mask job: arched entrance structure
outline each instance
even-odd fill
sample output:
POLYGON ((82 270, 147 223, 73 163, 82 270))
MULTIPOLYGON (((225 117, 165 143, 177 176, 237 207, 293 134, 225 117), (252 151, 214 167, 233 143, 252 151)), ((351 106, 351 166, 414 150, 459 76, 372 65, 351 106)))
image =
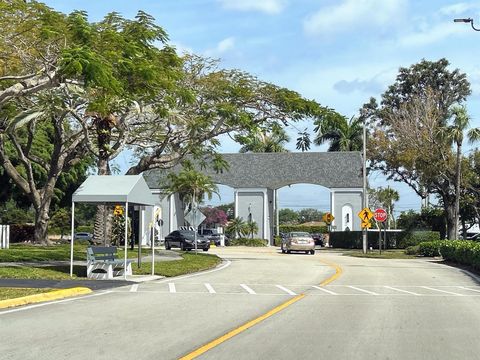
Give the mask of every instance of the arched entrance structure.
MULTIPOLYGON (((275 195, 277 189, 288 185, 304 183, 320 185, 330 189, 330 210, 335 219, 332 225, 332 230, 342 231, 347 228, 351 230, 360 230, 360 220, 356 215, 362 208, 363 181, 362 176, 362 157, 360 152, 306 152, 302 153, 244 153, 222 154, 223 159, 228 162, 230 168, 221 174, 209 169, 202 171, 212 177, 215 183, 227 185, 235 189, 235 216, 241 217, 245 220, 251 219, 257 223, 259 230, 257 237, 268 239, 272 244, 274 231, 275 195)), ((143 174, 148 185, 152 191, 158 198, 158 206, 162 208, 163 228, 163 234, 167 234, 176 229, 179 224, 183 224, 183 214, 179 203, 178 196, 167 196, 162 192, 161 185, 170 171, 179 172, 180 166, 167 170, 154 170, 148 171, 143 174)))

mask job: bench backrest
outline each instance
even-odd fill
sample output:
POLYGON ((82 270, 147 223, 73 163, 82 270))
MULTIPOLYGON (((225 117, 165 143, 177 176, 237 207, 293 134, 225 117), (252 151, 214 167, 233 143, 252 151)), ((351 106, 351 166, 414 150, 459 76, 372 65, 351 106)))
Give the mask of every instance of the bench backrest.
POLYGON ((102 247, 98 246, 96 247, 92 246, 87 248, 87 260, 91 261, 95 261, 116 260, 117 249, 118 248, 114 246, 110 247, 102 247))

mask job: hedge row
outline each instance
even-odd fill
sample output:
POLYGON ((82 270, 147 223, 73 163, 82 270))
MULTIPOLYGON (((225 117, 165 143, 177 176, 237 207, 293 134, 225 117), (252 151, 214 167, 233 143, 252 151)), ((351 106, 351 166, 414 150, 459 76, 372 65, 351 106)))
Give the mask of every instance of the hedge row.
MULTIPOLYGON (((480 270, 480 243, 475 241, 463 240, 439 240, 437 241, 423 242, 416 246, 418 254, 426 256, 442 256, 445 260, 454 262, 460 264, 470 266, 477 270, 480 270)), ((411 246, 407 251, 413 251, 414 250, 411 246)))
POLYGON ((423 242, 440 241, 440 233, 433 231, 407 231, 400 233, 396 236, 396 247, 402 249, 408 248, 409 247, 418 245, 423 242))
POLYGON ((13 224, 11 225, 10 226, 10 243, 17 243, 29 241, 33 241, 34 239, 34 225, 20 224, 13 224))
POLYGON ((296 225, 280 225, 278 230, 282 233, 286 233, 298 231, 312 233, 327 233, 329 229, 325 226, 316 226, 296 225))
POLYGON ((267 241, 263 239, 255 238, 239 238, 237 239, 231 239, 229 242, 229 246, 242 246, 259 247, 263 247, 267 245, 267 241))

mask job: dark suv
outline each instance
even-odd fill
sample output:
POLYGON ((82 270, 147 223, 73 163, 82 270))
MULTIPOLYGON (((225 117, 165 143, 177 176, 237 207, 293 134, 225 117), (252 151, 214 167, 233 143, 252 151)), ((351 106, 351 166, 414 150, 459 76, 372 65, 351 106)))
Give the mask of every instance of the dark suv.
MULTIPOLYGON (((182 250, 190 250, 195 248, 195 232, 190 230, 176 230, 171 233, 165 237, 165 246, 166 250, 170 250, 173 247, 179 248, 182 250)), ((197 235, 197 249, 201 249, 204 251, 208 251, 210 247, 210 241, 206 238, 200 235, 197 235)))
POLYGON ((198 234, 203 236, 207 238, 208 240, 213 241, 215 245, 219 245, 220 243, 220 234, 217 233, 216 230, 212 229, 198 229, 198 234))

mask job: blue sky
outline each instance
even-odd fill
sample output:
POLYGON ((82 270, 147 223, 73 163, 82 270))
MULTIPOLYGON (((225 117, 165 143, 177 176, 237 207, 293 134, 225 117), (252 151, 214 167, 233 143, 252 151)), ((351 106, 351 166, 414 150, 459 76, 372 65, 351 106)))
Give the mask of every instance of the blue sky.
MULTIPOLYGON (((408 66, 423 59, 434 60, 444 57, 450 61, 452 67, 467 73, 473 92, 467 103, 473 126, 480 126, 480 32, 473 31, 468 24, 457 24, 452 21, 454 17, 469 17, 479 19, 480 3, 472 1, 465 2, 442 0, 428 1, 394 0, 197 0, 129 1, 125 0, 109 1, 50 1, 45 2, 57 10, 67 13, 75 9, 87 10, 92 21, 100 20, 107 12, 116 11, 130 18, 140 9, 154 16, 159 24, 169 33, 171 43, 181 52, 188 51, 221 59, 221 66, 228 68, 239 68, 255 75, 262 79, 297 91, 303 95, 350 117, 372 96, 377 97, 394 81, 399 67, 408 66)), ((329 204, 327 189, 309 185, 295 185, 280 190, 280 206, 293 208, 314 207, 327 211, 329 204)), ((401 193, 397 210, 418 209, 421 201, 407 186, 396 183, 389 183, 401 193)), ((237 152, 239 147, 227 138, 222 140, 222 152, 237 152)), ((369 182, 374 186, 388 186, 381 175, 372 175, 369 182)), ((234 193, 222 189, 222 202, 232 201, 234 193)), ((295 125, 300 129, 313 126, 306 123, 295 125)), ((296 137, 297 130, 291 128, 292 139, 296 137)), ((324 151, 324 147, 314 147, 312 151, 324 151)), ((288 148, 295 151, 293 139, 288 148)), ((119 163, 129 161, 125 154, 119 163)))

